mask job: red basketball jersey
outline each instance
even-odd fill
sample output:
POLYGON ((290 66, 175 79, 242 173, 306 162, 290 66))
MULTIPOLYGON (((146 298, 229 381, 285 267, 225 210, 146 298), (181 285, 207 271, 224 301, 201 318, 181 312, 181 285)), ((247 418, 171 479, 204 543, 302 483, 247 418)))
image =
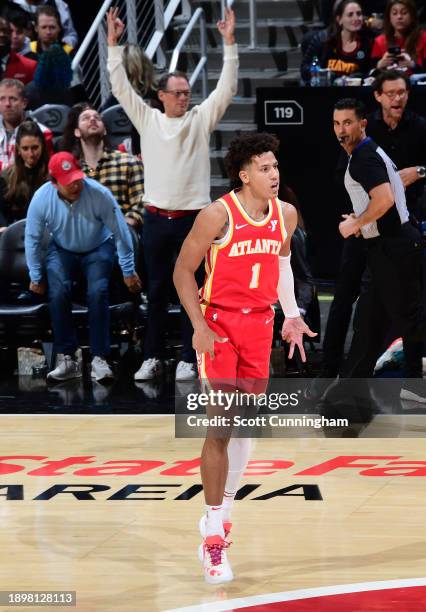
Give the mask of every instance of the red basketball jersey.
POLYGON ((205 282, 200 294, 204 302, 225 308, 252 308, 267 307, 278 301, 277 288, 279 277, 279 267, 278 256, 286 235, 281 205, 277 199, 268 200, 269 209, 265 218, 261 221, 255 221, 247 213, 239 202, 236 193, 232 191, 218 199, 225 207, 228 214, 229 228, 223 239, 214 242, 209 249, 205 260, 206 274, 205 282))

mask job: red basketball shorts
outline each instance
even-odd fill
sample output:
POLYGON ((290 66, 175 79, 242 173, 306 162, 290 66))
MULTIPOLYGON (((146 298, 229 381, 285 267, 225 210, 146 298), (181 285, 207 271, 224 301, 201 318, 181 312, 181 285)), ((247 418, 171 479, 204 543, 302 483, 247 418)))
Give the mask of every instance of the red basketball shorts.
POLYGON ((199 375, 202 382, 207 383, 213 388, 227 387, 258 394, 265 392, 269 376, 269 367, 273 333, 274 310, 271 306, 261 311, 248 311, 244 309, 237 311, 224 310, 210 305, 203 306, 204 316, 209 327, 220 337, 228 338, 227 343, 215 342, 213 360, 208 353, 197 356, 199 375))

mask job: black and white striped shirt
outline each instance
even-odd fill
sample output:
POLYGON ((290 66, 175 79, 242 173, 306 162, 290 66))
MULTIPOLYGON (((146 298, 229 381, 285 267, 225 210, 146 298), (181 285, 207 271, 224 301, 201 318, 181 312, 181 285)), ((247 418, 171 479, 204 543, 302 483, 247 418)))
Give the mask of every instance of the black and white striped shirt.
POLYGON ((363 226, 361 230, 363 237, 367 239, 379 236, 394 235, 398 233, 402 224, 408 221, 409 217, 406 201, 404 187, 395 165, 383 150, 368 137, 357 145, 350 156, 344 180, 346 189, 350 197, 354 212, 359 217, 368 207, 370 200, 369 192, 374 188, 385 183, 390 183, 394 198, 394 205, 380 218, 373 222, 363 226))

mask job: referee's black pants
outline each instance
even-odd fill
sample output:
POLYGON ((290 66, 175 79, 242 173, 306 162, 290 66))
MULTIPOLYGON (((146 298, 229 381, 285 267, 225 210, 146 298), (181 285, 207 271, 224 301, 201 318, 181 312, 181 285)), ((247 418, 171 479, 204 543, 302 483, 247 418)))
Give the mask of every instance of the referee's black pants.
POLYGON ((404 337, 404 350, 407 360, 411 362, 416 361, 419 365, 418 377, 422 377, 421 366, 422 344, 426 339, 426 316, 422 299, 422 245, 419 231, 409 223, 404 223, 398 236, 372 238, 364 241, 367 248, 367 265, 371 277, 364 284, 356 308, 354 320, 354 335, 347 359, 342 371, 342 376, 360 378, 371 377, 376 362, 383 349, 384 340, 391 324, 396 333, 404 337))
POLYGON ((323 362, 322 367, 324 374, 328 377, 334 377, 339 373, 343 360, 345 341, 351 318, 353 305, 359 296, 362 276, 366 266, 366 256, 364 240, 351 235, 344 242, 341 256, 339 273, 336 282, 334 296, 329 312, 323 344, 323 362))

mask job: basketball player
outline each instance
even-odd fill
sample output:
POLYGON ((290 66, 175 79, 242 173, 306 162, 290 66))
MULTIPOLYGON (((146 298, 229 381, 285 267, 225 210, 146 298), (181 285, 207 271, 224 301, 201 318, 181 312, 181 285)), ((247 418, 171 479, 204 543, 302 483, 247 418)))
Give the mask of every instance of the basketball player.
MULTIPOLYGON (((303 334, 315 336, 300 316, 294 294, 293 274, 290 265, 290 241, 297 222, 297 212, 293 206, 278 199, 279 174, 276 152, 280 143, 273 135, 249 133, 240 136, 231 143, 225 162, 229 178, 241 187, 225 195, 200 212, 179 254, 174 273, 175 286, 194 327, 193 345, 197 353, 200 377, 203 382, 219 380, 235 381, 235 389, 246 389, 249 380, 258 394, 268 378, 274 315, 271 305, 279 299, 285 315, 282 336, 290 345, 290 358, 297 346, 304 361, 303 334), (206 276, 200 299, 194 274, 205 257, 206 276)), ((250 455, 251 440, 247 438, 223 438, 206 436, 201 457, 201 473, 206 503, 206 514, 199 523, 203 538, 202 555, 206 582, 215 584, 232 580, 233 574, 226 555, 226 549, 230 543, 226 538, 231 528, 230 515, 233 501, 250 455)))

